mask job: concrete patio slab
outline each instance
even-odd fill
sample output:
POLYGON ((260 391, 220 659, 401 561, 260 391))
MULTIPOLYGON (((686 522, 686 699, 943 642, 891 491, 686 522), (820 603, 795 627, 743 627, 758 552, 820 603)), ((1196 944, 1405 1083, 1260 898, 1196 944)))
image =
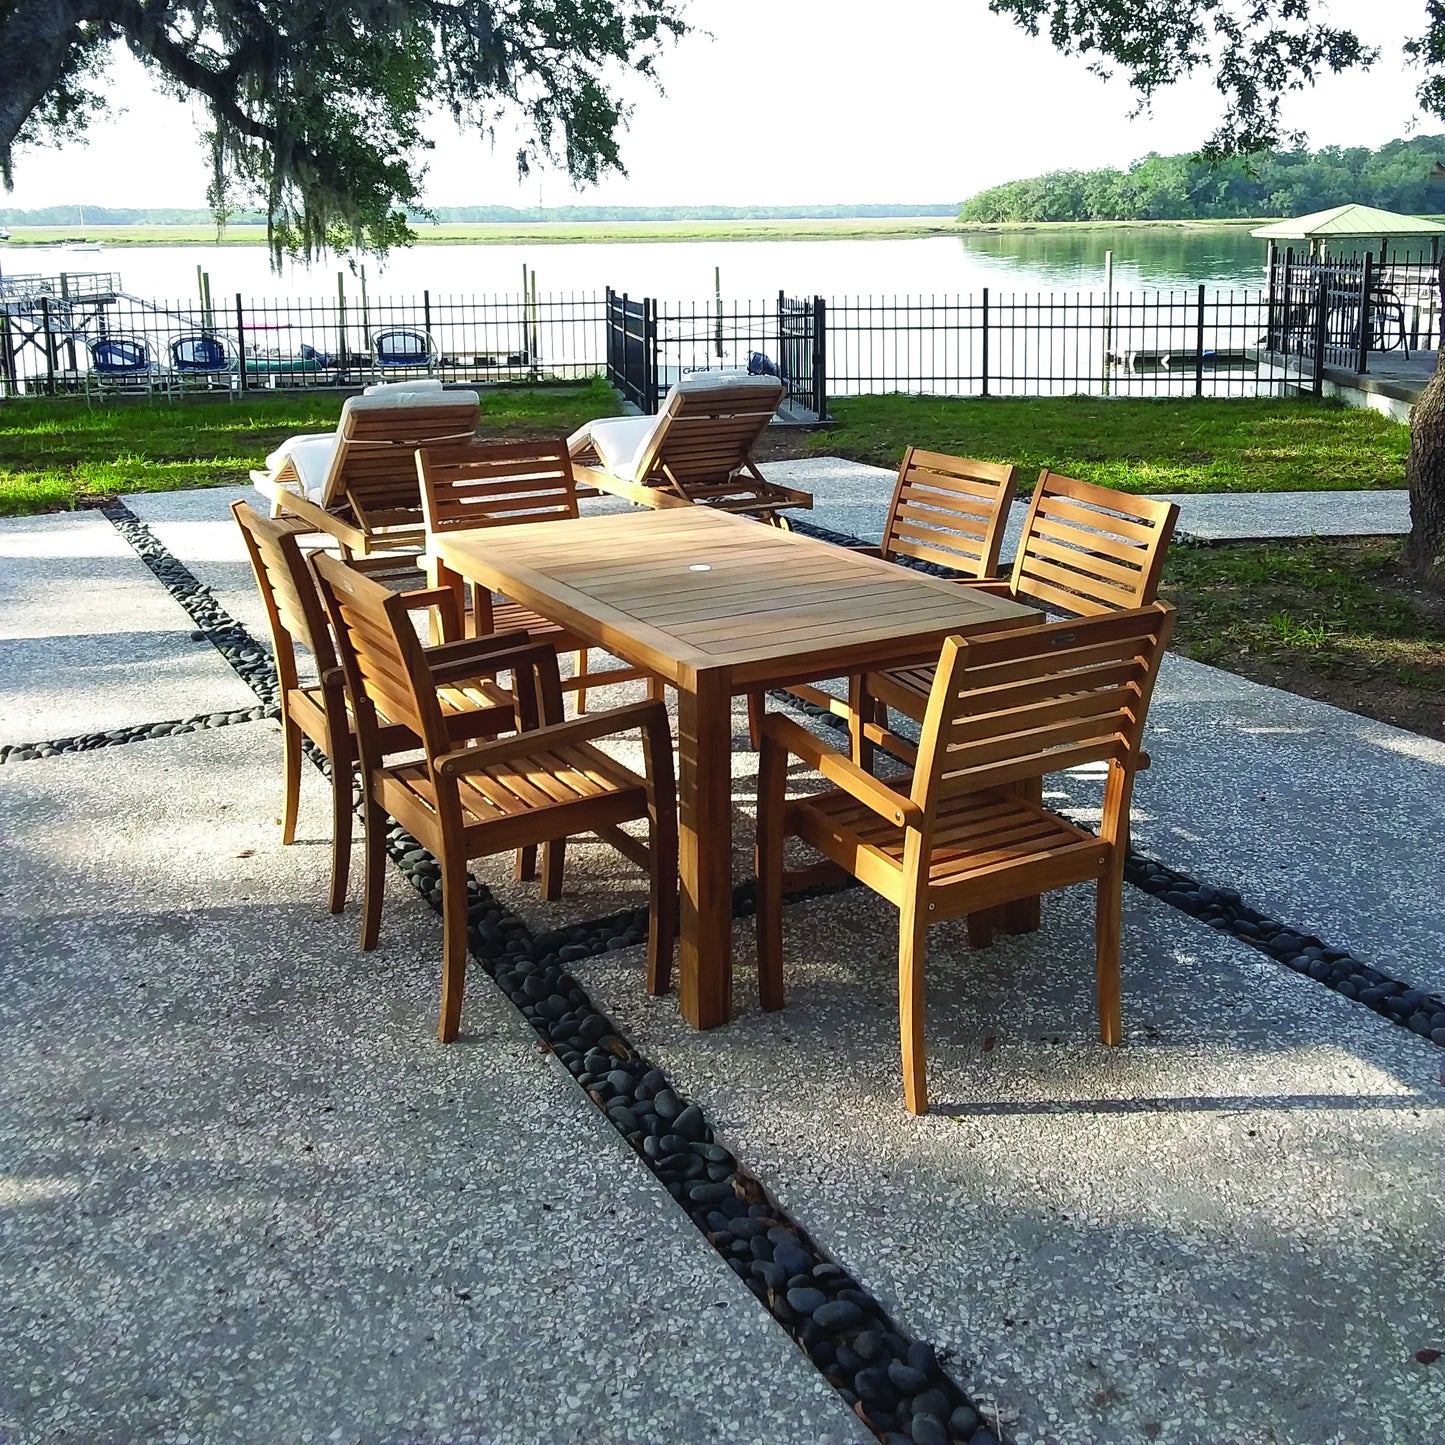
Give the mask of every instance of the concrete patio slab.
MULTIPOLYGON (((1167 658, 1151 706, 1147 739, 1154 766, 1135 783, 1134 840, 1137 849, 1202 881, 1238 888, 1253 906, 1423 989, 1445 991, 1445 744, 1172 655, 1167 658)), ((1072 775, 1058 784, 1081 816, 1098 817, 1101 779, 1072 775)))
POLYGON ((0 814, 9 847, 0 926, 0 1251, 6 1262, 5 1308, 0 1314, 0 1434, 13 1445, 83 1442, 432 1441, 861 1441, 863 1429, 485 979, 472 980, 459 1043, 443 1048, 433 1038, 440 942, 436 917, 393 875, 379 950, 355 950, 356 908, 336 919, 323 912, 329 814, 319 774, 304 770, 301 844, 283 850, 263 788, 276 776, 276 728, 261 723, 0 768, 0 814))
MULTIPOLYGON (((721 1140, 754 1167, 782 1204, 909 1329, 947 1352, 953 1372, 1020 1445, 1257 1441, 1288 1445, 1435 1445, 1445 1413, 1445 1376, 1414 1353, 1444 1347, 1445 1289, 1437 1265, 1445 1186, 1437 1166, 1445 1140, 1441 1052, 1144 896, 1125 890, 1125 1044, 1111 1051, 1098 1044, 1093 1002, 1091 890, 1049 895, 1043 930, 971 953, 961 923, 938 924, 929 933, 930 1082, 936 1111, 921 1121, 903 1113, 897 1048, 896 911, 860 889, 785 910, 787 1006, 767 1016, 750 1003, 733 1025, 700 1035, 680 1023, 673 1000, 646 996, 634 953, 605 954, 578 965, 583 981, 641 1049, 711 1111, 721 1140)), ((752 977, 752 921, 736 930, 741 977, 752 977)))
POLYGON ((254 706, 256 698, 208 641, 191 641, 192 622, 109 522, 94 512, 0 519, 0 743, 29 742, 254 706))

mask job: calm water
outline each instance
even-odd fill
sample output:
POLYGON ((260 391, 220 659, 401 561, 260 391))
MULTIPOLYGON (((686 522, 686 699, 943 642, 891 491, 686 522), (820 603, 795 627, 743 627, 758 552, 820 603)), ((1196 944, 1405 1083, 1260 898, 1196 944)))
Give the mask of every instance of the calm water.
MULTIPOLYGON (((1108 230, 872 240, 418 246, 366 267, 369 294, 375 298, 411 296, 429 289, 434 296, 514 295, 520 291, 524 265, 535 269, 539 293, 600 292, 606 287, 665 300, 702 300, 713 295, 714 268, 719 266, 725 300, 761 300, 782 290, 799 296, 967 295, 989 287, 996 294, 1103 288, 1106 251, 1113 249, 1116 291, 1195 287, 1257 289, 1262 283, 1264 246, 1243 227, 1216 230, 1108 230)), ((210 274, 213 297, 336 297, 338 266, 290 267, 279 277, 272 273, 263 247, 110 247, 98 253, 11 246, 0 250, 0 274, 115 271, 131 295, 181 302, 195 297, 197 265, 210 274)), ((349 298, 359 293, 359 279, 348 271, 344 281, 349 298)))

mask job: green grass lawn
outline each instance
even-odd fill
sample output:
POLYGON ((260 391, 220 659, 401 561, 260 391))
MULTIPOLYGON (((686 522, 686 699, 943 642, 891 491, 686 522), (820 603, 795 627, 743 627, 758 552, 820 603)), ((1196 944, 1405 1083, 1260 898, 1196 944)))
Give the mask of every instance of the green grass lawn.
POLYGON ((1029 490, 1042 467, 1130 492, 1279 491, 1403 487, 1409 428, 1370 411, 1306 400, 1153 400, 1080 398, 964 399, 888 395, 831 400, 838 426, 808 438, 807 449, 895 467, 908 444, 936 451, 1017 464, 1021 489, 1029 490))
MULTIPOLYGON (((72 507, 119 494, 243 483, 268 453, 291 434, 334 429, 342 402, 335 394, 279 394, 270 392, 233 399, 191 398, 176 402, 119 402, 90 406, 84 398, 23 399, 0 402, 0 516, 72 507)), ((483 395, 483 434, 496 436, 566 434, 592 418, 621 410, 613 392, 600 379, 566 386, 488 388, 483 395)))
MULTIPOLYGON (((800 440, 808 453, 837 454, 893 467, 909 443, 933 450, 1015 462, 1026 490, 1042 467, 1135 492, 1279 491, 1402 486, 1409 429, 1371 412, 1307 401, 1024 399, 948 399, 894 395, 835 400, 836 426, 800 440)), ((88 500, 128 493, 243 482, 269 451, 290 434, 334 428, 342 400, 335 394, 265 392, 238 398, 88 405, 83 397, 0 401, 0 515, 79 506, 88 500)), ((565 434, 591 418, 621 410, 613 392, 599 379, 579 385, 486 388, 482 432, 493 435, 565 434)))

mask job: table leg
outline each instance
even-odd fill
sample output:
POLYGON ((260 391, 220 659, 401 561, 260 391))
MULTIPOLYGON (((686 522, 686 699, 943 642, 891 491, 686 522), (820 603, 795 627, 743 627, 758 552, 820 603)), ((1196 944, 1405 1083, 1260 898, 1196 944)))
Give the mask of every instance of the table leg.
POLYGON ((732 884, 731 769, 731 695, 724 676, 700 673, 694 688, 679 687, 678 739, 679 865, 681 888, 679 972, 680 1008, 685 1018, 698 1029, 726 1023, 732 1014, 731 943, 732 884))
MULTIPOLYGON (((1016 934, 1037 931, 1041 925, 1041 899, 1037 894, 968 915, 968 936, 971 949, 989 947, 997 934, 1016 934)), ((1010 785, 1011 790, 1033 803, 1042 805, 1042 778, 1027 778, 1010 785)))

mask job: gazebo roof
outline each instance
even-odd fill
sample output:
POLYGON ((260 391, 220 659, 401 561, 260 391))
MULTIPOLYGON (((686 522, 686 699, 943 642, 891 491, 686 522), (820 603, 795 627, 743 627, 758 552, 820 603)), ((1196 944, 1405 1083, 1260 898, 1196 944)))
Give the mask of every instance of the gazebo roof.
POLYGON ((1378 237, 1445 234, 1445 225, 1421 217, 1396 213, 1357 204, 1347 204, 1300 217, 1273 223, 1251 231, 1253 237, 1274 240, 1315 240, 1333 237, 1378 237))

